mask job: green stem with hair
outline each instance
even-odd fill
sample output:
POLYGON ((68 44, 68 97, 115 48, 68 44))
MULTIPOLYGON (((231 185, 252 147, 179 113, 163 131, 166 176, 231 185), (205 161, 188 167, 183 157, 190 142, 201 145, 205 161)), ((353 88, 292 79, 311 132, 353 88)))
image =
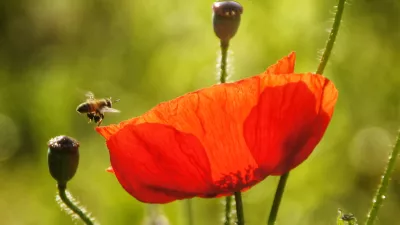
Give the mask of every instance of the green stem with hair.
POLYGON ((373 225, 374 222, 377 216, 379 210, 382 205, 383 201, 386 197, 386 193, 389 185, 390 178, 392 175, 395 168, 396 161, 399 155, 400 151, 400 130, 397 136, 397 138, 396 143, 392 150, 391 154, 390 154, 388 163, 385 171, 382 177, 381 182, 377 191, 374 197, 372 206, 371 207, 367 216, 367 221, 366 219, 365 225, 373 225))
MULTIPOLYGON (((325 68, 330 56, 337 36, 341 22, 345 4, 346 0, 339 0, 337 7, 337 10, 335 16, 334 22, 331 29, 329 37, 318 67, 316 73, 319 74, 323 74, 325 68)), ((273 203, 267 223, 269 225, 275 224, 276 219, 279 209, 281 200, 283 195, 287 180, 289 176, 289 172, 280 177, 280 178, 274 199, 273 203)))
POLYGON ((231 212, 232 200, 232 196, 227 196, 225 199, 225 212, 224 225, 231 225, 231 212))
MULTIPOLYGON (((220 84, 225 83, 228 76, 227 69, 227 61, 228 55, 229 41, 225 41, 221 40, 220 44, 221 50, 220 74, 220 84)), ((234 193, 236 205, 237 225, 244 225, 244 216, 242 198, 241 193, 240 191, 234 193)), ((232 196, 227 196, 225 200, 225 216, 224 225, 231 225, 231 214, 232 196)))
POLYGON ((94 225, 94 223, 91 218, 87 215, 86 214, 84 209, 79 208, 78 203, 73 198, 71 201, 70 197, 71 195, 66 189, 66 185, 61 185, 59 184, 57 185, 58 189, 58 193, 60 200, 61 198, 62 203, 60 201, 59 203, 61 208, 65 208, 64 207, 62 204, 63 203, 75 214, 79 216, 85 224, 90 225, 94 225))
POLYGON ((337 6, 337 9, 333 25, 331 29, 329 37, 323 54, 320 61, 318 68, 316 72, 318 74, 323 74, 326 65, 328 61, 330 56, 337 36, 341 22, 345 4, 346 0, 339 0, 339 2, 337 6))
POLYGON ((221 54, 220 71, 220 83, 225 83, 228 75, 227 70, 227 59, 228 55, 229 41, 222 41, 222 39, 220 44, 221 50, 221 54))
MULTIPOLYGON (((221 84, 226 82, 226 79, 228 75, 227 70, 227 59, 228 55, 229 41, 222 41, 221 39, 220 46, 221 50, 221 54, 219 66, 220 66, 219 76, 219 80, 221 84)), ((227 196, 225 199, 225 212, 224 225, 231 225, 231 221, 232 201, 232 196, 227 196)))

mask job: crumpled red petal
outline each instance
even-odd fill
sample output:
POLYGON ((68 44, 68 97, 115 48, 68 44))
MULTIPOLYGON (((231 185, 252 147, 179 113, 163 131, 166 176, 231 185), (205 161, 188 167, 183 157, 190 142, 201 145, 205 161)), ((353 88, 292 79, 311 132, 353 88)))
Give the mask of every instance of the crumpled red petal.
POLYGON ((195 196, 208 197, 220 196, 247 189, 270 175, 278 175, 288 172, 307 158, 323 136, 332 115, 337 96, 337 90, 329 80, 320 75, 308 73, 293 74, 296 54, 292 53, 270 67, 262 74, 233 83, 222 84, 199 90, 158 105, 143 115, 114 125, 95 128, 98 132, 106 138, 113 170, 121 185, 133 196, 142 202, 165 203, 178 199, 190 198, 195 196))

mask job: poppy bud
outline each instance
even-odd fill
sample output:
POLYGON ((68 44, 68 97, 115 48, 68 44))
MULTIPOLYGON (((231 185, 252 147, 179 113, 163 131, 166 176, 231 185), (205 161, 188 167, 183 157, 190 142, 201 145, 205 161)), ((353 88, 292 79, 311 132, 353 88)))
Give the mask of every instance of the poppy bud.
POLYGON ((243 7, 238 3, 234 1, 223 1, 221 2, 215 2, 213 5, 213 21, 214 31, 217 37, 223 42, 227 42, 235 35, 240 24, 241 15, 243 11, 243 7))
POLYGON ((58 136, 51 139, 48 143, 48 164, 50 173, 53 178, 57 181, 59 185, 65 185, 75 174, 78 166, 79 160, 79 150, 78 152, 79 144, 77 141, 70 137, 61 135, 63 136, 58 136))

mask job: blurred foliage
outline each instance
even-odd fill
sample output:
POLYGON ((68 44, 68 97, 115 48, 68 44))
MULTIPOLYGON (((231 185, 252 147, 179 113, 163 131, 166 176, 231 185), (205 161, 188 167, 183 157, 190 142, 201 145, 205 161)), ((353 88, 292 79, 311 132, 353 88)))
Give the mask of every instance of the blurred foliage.
MULTIPOLYGON (((122 100, 114 106, 123 112, 118 115, 107 115, 103 124, 113 123, 139 115, 158 103, 217 82, 216 62, 219 43, 213 32, 211 17, 212 1, 156 0, 139 1, 17 0, 2 0, 0 6, 0 224, 14 225, 25 224, 72 224, 69 217, 60 210, 55 202, 56 186, 48 171, 46 158, 47 142, 51 137, 64 134, 77 138, 81 144, 80 167, 75 177, 69 184, 69 189, 93 214, 103 224, 139 224, 146 219, 146 205, 140 203, 125 192, 114 177, 104 171, 109 164, 109 157, 103 138, 97 135, 84 116, 75 112, 76 106, 85 100, 85 91, 92 91, 99 97, 113 96, 122 100)), ((321 225, 334 224, 338 207, 354 214, 360 223, 364 219, 386 162, 388 152, 400 123, 400 69, 398 62, 400 55, 400 0, 350 0, 346 6, 342 26, 330 61, 324 74, 334 81, 339 91, 339 99, 334 116, 325 136, 310 158, 291 173, 278 218, 280 225, 305 224, 321 225)), ((229 80, 236 80, 262 72, 266 67, 292 51, 296 51, 298 56, 296 72, 316 71, 320 51, 324 46, 333 17, 335 1, 307 0, 300 1, 288 0, 273 1, 259 0, 241 2, 244 8, 241 25, 236 36, 231 42, 231 64, 233 75, 229 80)), ((247 225, 265 224, 278 178, 270 177, 242 195, 247 225)), ((396 170, 387 197, 376 224, 399 225, 398 214, 400 207, 400 170, 396 170)), ((196 225, 219 224, 222 219, 222 199, 196 199, 193 206, 196 225)), ((172 225, 184 225, 186 221, 184 201, 178 201, 162 207, 172 225)))

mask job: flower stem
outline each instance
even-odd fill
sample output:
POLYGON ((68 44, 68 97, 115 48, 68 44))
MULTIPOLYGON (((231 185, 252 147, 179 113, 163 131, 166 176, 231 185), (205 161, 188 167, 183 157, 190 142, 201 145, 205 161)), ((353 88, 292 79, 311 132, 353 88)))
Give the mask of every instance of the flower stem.
POLYGON ((290 173, 285 173, 285 174, 281 176, 279 181, 278 185, 273 202, 269 216, 267 225, 274 225, 276 220, 277 215, 282 197, 284 192, 285 187, 289 174, 290 173))
MULTIPOLYGON (((334 45, 339 29, 343 13, 346 0, 339 0, 337 7, 337 10, 335 16, 334 22, 331 29, 330 34, 318 67, 316 73, 319 74, 323 74, 326 65, 328 61, 334 45)), ((289 172, 281 176, 275 195, 273 205, 271 209, 268 221, 268 225, 272 225, 275 224, 276 219, 280 204, 287 180, 289 176, 289 172)))
POLYGON ((187 214, 188 219, 187 224, 189 225, 193 225, 194 223, 193 216, 192 203, 192 199, 187 199, 186 202, 187 208, 186 206, 187 210, 187 212, 188 216, 187 214))
MULTIPOLYGON (((58 184, 57 186, 58 188, 58 192, 59 196, 62 201, 72 212, 80 217, 85 224, 90 225, 94 225, 94 223, 89 216, 85 214, 84 210, 80 209, 78 205, 75 200, 70 201, 72 200, 68 199, 72 196, 69 195, 71 194, 66 191, 66 185, 62 185, 58 184)), ((60 205, 62 208, 64 207, 60 205)))
POLYGON ((389 157, 389 161, 388 162, 387 167, 382 177, 381 182, 377 191, 374 198, 373 203, 367 216, 367 221, 364 223, 367 225, 372 225, 374 222, 377 216, 379 210, 382 205, 383 201, 386 197, 385 195, 387 191, 389 184, 390 178, 395 168, 396 161, 398 156, 399 156, 400 150, 400 130, 397 137, 396 143, 389 157))
POLYGON ((228 77, 227 70, 227 59, 228 55, 229 41, 223 41, 221 40, 220 44, 221 50, 221 54, 220 71, 220 83, 225 83, 226 81, 227 75, 228 77))
POLYGON ((225 214, 224 225, 231 225, 231 210, 232 200, 232 196, 227 196, 225 199, 225 214))
POLYGON ((328 61, 335 42, 339 29, 341 22, 342 17, 346 0, 339 0, 339 2, 337 6, 337 9, 334 22, 332 27, 330 33, 324 52, 321 58, 320 63, 316 72, 318 74, 323 74, 326 65, 328 61))
POLYGON ((239 191, 234 193, 235 197, 236 206, 237 218, 237 225, 243 225, 245 224, 244 219, 244 215, 242 199, 241 192, 239 191))
MULTIPOLYGON (((229 41, 225 41, 221 40, 220 44, 221 52, 221 56, 219 65, 220 67, 219 77, 220 83, 225 83, 228 75, 227 70, 227 60, 229 44, 229 41)), ((224 225, 231 225, 231 212, 232 200, 232 196, 227 196, 225 199, 225 214, 224 225)))

